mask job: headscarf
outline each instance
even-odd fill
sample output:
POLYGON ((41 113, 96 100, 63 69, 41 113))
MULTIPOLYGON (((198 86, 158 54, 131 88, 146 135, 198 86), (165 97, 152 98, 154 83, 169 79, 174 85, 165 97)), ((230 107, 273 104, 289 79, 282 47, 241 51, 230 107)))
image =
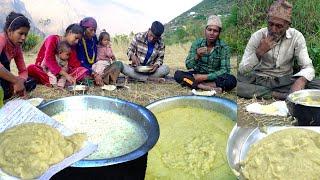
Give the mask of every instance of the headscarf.
POLYGON ((97 23, 95 19, 91 17, 87 17, 83 19, 80 21, 80 26, 88 28, 92 27, 93 28, 97 29, 97 23))

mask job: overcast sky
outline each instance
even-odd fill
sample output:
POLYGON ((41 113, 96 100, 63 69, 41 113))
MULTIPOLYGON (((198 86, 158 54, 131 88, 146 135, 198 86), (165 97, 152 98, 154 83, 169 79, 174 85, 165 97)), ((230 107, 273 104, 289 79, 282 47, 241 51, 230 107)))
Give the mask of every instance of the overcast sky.
POLYGON ((137 32, 144 31, 148 29, 153 21, 157 20, 163 23, 167 23, 174 18, 197 4, 203 0, 145 0, 68 0, 76 10, 77 12, 81 12, 81 15, 90 16, 94 17, 98 22, 99 29, 105 29, 112 34, 127 34, 132 31, 137 32))

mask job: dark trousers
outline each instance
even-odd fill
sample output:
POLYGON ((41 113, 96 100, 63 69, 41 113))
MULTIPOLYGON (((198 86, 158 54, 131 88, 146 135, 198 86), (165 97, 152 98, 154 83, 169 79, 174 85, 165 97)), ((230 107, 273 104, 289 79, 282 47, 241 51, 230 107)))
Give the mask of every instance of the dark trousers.
MULTIPOLYGON (((229 74, 224 74, 222 75, 217 77, 215 80, 211 81, 204 81, 204 83, 208 83, 213 82, 217 85, 215 86, 222 88, 223 91, 229 91, 236 87, 237 83, 237 81, 235 77, 233 75, 229 74)), ((196 87, 198 83, 196 82, 194 82, 195 81, 194 77, 193 76, 194 74, 198 74, 198 72, 194 71, 190 71, 186 72, 178 70, 177 70, 174 75, 174 79, 180 84, 189 86, 192 88, 198 88, 196 87), (193 83, 184 83, 186 82, 182 80, 186 78, 190 81, 193 81, 193 82, 193 83)))
MULTIPOLYGON (((251 98, 255 97, 258 98, 271 99, 272 97, 272 93, 273 91, 283 93, 289 93, 291 87, 295 80, 292 76, 293 75, 289 75, 281 77, 269 77, 259 76, 253 73, 246 75, 238 74, 237 95, 240 97, 247 98, 251 98)), ((314 79, 306 84, 306 89, 320 89, 320 80, 318 79, 314 79)))

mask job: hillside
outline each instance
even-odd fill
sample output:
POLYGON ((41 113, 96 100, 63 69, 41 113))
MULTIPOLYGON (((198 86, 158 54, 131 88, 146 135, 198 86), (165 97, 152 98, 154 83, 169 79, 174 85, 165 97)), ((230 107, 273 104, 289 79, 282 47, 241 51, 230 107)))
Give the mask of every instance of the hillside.
POLYGON ((192 40, 199 36, 203 32, 203 28, 206 22, 207 17, 212 14, 221 15, 222 19, 230 15, 232 7, 236 2, 236 0, 204 0, 198 4, 187 11, 178 16, 165 25, 165 36, 167 40, 167 43, 172 44, 170 43, 184 42, 192 40), (188 37, 187 39, 184 37, 188 37))
POLYGON ((67 0, 44 0, 46 1, 40 0, 21 0, 25 5, 26 8, 31 15, 33 19, 40 29, 46 34, 63 34, 67 26, 72 23, 78 22, 82 17, 79 12, 74 9, 71 3, 67 0))
POLYGON ((6 16, 12 11, 18 12, 23 14, 27 17, 28 17, 31 22, 31 31, 35 32, 38 34, 43 34, 39 29, 36 24, 33 20, 30 14, 27 10, 24 3, 20 0, 1 0, 0 3, 0 32, 2 32, 5 22, 6 16))

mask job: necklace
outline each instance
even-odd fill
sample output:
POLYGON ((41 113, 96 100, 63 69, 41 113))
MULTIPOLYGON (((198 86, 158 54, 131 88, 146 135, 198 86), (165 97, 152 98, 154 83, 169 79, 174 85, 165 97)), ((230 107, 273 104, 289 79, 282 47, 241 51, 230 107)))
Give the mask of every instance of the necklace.
POLYGON ((93 64, 95 59, 95 53, 93 49, 93 54, 92 58, 89 57, 88 52, 87 46, 84 38, 82 38, 82 41, 84 48, 86 56, 87 59, 90 64, 93 64))

